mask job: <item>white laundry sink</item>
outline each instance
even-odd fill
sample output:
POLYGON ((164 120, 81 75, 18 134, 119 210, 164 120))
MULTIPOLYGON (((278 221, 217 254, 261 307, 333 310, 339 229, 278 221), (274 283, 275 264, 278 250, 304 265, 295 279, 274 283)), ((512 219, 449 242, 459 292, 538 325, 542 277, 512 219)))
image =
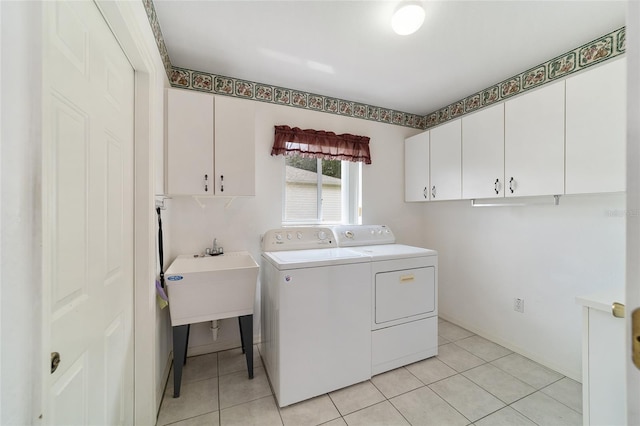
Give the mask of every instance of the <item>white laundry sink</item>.
POLYGON ((170 313, 172 326, 182 325, 231 317, 253 314, 256 288, 259 266, 247 251, 229 252, 222 255, 201 257, 190 255, 180 255, 174 260, 165 273, 165 280, 168 293, 170 313))

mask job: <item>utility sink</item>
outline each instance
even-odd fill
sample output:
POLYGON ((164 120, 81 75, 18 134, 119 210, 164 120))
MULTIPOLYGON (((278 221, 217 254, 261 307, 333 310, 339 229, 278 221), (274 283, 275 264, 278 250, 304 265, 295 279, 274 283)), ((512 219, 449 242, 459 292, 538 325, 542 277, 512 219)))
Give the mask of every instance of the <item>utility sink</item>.
POLYGON ((253 314, 257 280, 259 266, 249 253, 245 251, 238 252, 228 252, 222 255, 201 257, 192 255, 180 255, 174 260, 165 273, 165 279, 168 293, 170 313, 172 326, 176 326, 213 320, 253 314))

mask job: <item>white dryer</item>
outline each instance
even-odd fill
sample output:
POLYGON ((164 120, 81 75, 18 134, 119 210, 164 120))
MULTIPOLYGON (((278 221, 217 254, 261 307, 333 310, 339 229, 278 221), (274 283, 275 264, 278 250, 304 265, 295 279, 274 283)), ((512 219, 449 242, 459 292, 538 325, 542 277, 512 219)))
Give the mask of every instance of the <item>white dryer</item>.
POLYGON ((372 339, 372 375, 377 374, 437 355, 438 347, 437 329, 438 325, 438 257, 436 251, 423 248, 397 244, 393 233, 388 227, 381 225, 342 225, 333 227, 339 247, 346 247, 371 257, 371 309, 372 313, 370 323, 372 339))
POLYGON ((281 407, 366 380, 371 377, 371 269, 369 256, 359 251, 338 247, 331 228, 299 227, 271 230, 265 233, 262 242, 261 292, 262 314, 261 321, 262 333, 261 354, 278 403, 281 407))

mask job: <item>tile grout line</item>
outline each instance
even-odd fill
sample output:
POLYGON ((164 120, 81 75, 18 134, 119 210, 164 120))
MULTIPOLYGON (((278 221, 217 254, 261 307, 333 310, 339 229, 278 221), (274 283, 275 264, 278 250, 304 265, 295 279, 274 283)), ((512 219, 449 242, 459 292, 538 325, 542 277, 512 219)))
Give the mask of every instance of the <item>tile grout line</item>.
MULTIPOLYGON (((448 405, 456 412, 460 414, 463 418, 467 419, 470 423, 469 424, 475 423, 468 418, 445 399, 443 397, 430 387, 430 385, 448 379, 462 373, 455 372, 457 373, 455 374, 436 381, 426 384, 416 376, 409 370, 403 367, 413 376, 427 388, 448 405)), ((407 393, 409 392, 405 392, 405 394, 407 393)), ((441 360, 438 361, 442 362, 441 360)))
MULTIPOLYGON (((391 400, 391 398, 389 398, 379 389, 371 379, 369 379, 369 380, 376 389, 382 394, 385 399, 395 410, 397 412, 402 416, 409 425, 411 425, 411 423, 399 409, 395 406, 391 400)), ((392 398, 395 398, 401 395, 397 395, 392 398)), ((406 393, 410 392, 417 389, 413 389, 413 390, 404 393, 406 393)), ((399 367, 404 369, 404 365, 403 367, 399 367)))

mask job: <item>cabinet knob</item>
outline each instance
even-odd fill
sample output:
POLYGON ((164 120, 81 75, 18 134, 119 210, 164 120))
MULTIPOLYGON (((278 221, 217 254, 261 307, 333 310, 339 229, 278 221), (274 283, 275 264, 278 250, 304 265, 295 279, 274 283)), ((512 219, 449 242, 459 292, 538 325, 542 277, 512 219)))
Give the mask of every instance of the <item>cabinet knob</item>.
POLYGON ((223 183, 224 177, 222 174, 220 177, 221 184, 220 187, 220 191, 223 192, 224 192, 224 185, 223 183))
POLYGON ((494 189, 496 194, 499 194, 499 179, 497 178, 494 184, 494 189))
POLYGON ((436 187, 435 184, 432 188, 431 193, 433 199, 437 198, 436 197, 436 187))
POLYGON ((425 185, 423 192, 423 195, 426 200, 428 197, 428 189, 425 185))
POLYGON ((509 181, 509 189, 511 193, 514 193, 514 185, 513 187, 514 182, 514 178, 512 176, 509 181))
POLYGON ((205 192, 208 192, 208 176, 206 173, 204 176, 204 188, 205 192))

